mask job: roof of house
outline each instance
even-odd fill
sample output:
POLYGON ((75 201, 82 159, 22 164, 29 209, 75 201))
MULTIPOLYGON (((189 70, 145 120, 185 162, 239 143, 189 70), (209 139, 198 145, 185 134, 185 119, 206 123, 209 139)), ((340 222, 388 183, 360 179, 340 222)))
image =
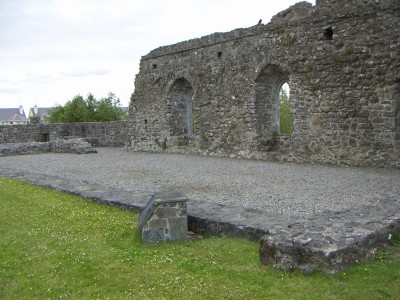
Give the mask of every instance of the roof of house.
POLYGON ((27 120, 27 118, 23 115, 17 114, 15 114, 8 119, 7 120, 7 121, 12 122, 28 121, 27 120))
POLYGON ((20 114, 20 108, 0 108, 0 122, 11 121, 14 119, 15 121, 17 117, 19 120, 20 121, 28 120, 27 119, 24 112, 22 113, 24 114, 20 114), (20 118, 15 116, 16 115, 20 116, 20 118))
POLYGON ((32 107, 34 108, 30 108, 28 116, 30 117, 37 114, 34 113, 35 109, 36 108, 38 112, 37 115, 40 115, 41 117, 45 115, 48 115, 49 111, 53 108, 49 107, 44 108, 42 107, 32 107))

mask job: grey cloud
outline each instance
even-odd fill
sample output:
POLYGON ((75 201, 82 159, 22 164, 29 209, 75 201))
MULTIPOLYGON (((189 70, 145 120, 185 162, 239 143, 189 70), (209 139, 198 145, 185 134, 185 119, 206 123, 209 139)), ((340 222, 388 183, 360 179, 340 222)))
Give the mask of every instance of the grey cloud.
POLYGON ((103 69, 105 70, 81 70, 77 71, 67 72, 62 73, 62 75, 69 77, 77 77, 96 76, 101 76, 106 75, 110 73, 110 72, 111 71, 103 69))
POLYGON ((48 84, 53 82, 57 79, 56 78, 46 75, 33 75, 29 74, 28 77, 27 82, 34 84, 48 84))
POLYGON ((13 94, 19 92, 20 90, 16 88, 0 88, 0 94, 13 94))

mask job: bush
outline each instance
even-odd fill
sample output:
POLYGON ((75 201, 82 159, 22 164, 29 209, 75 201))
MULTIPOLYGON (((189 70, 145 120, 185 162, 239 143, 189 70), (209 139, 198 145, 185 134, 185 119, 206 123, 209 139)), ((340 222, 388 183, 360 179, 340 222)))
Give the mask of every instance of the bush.
POLYGON ((49 114, 49 123, 63 123, 86 122, 102 122, 123 120, 127 120, 127 115, 120 109, 120 101, 113 93, 109 93, 107 97, 98 100, 91 94, 88 95, 86 99, 79 95, 75 96, 72 100, 68 101, 64 106, 57 106, 52 109, 49 114))

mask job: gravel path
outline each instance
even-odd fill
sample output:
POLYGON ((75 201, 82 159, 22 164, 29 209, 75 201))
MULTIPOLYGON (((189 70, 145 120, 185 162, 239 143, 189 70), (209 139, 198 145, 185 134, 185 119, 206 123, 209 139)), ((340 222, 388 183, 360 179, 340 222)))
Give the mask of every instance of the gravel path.
POLYGON ((304 215, 319 213, 325 210, 354 210, 360 205, 374 203, 380 194, 400 193, 400 170, 374 169, 361 169, 307 165, 273 163, 269 162, 182 155, 140 153, 122 150, 117 148, 98 148, 98 153, 85 155, 51 153, 34 155, 0 157, 0 168, 9 168, 22 171, 61 176, 66 178, 93 182, 117 188, 130 189, 136 192, 152 192, 171 189, 182 190, 192 199, 248 208, 253 208, 279 214, 304 215))

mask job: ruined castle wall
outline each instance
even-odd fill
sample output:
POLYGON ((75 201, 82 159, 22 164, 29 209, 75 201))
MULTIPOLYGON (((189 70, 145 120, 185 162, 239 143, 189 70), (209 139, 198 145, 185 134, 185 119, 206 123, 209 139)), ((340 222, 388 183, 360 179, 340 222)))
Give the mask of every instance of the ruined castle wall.
POLYGON ((393 0, 336 1, 324 0, 317 7, 303 1, 276 15, 269 24, 215 34, 156 49, 142 58, 130 105, 129 134, 128 147, 138 150, 196 154, 361 166, 400 166, 400 71, 400 4, 393 0), (278 89, 286 81, 290 85, 291 117, 292 134, 287 135, 280 134, 278 89))
POLYGON ((0 144, 11 143, 41 142, 57 140, 58 139, 68 139, 81 138, 88 142, 93 146, 98 147, 121 147, 125 145, 127 138, 127 122, 123 121, 119 121, 115 122, 104 122, 82 123, 48 124, 16 125, 4 125, 0 126, 0 144))

